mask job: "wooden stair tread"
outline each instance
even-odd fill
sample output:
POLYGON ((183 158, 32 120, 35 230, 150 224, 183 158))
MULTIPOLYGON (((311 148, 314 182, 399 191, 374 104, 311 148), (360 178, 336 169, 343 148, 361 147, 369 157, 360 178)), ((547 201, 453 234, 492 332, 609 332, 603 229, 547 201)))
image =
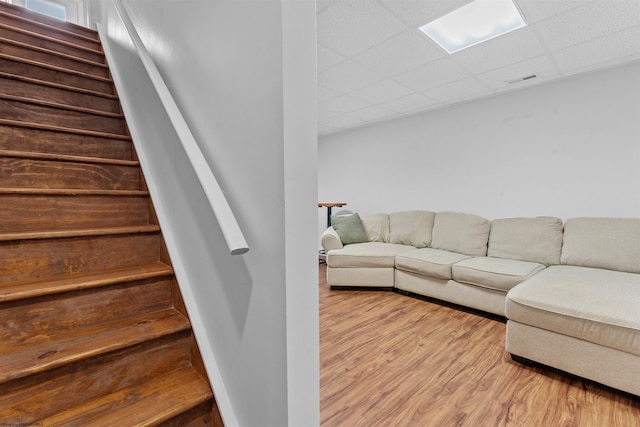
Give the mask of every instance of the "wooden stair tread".
POLYGON ((114 113, 76 106, 54 102, 46 101, 24 97, 4 94, 0 92, 0 99, 17 102, 21 102, 65 110, 74 111, 100 116, 123 119, 124 115, 120 113, 114 113))
POLYGON ((26 240, 49 239, 94 236, 98 236, 122 234, 133 234, 158 232, 160 229, 158 225, 151 224, 149 225, 141 225, 113 227, 87 228, 35 231, 26 231, 0 232, 0 242, 5 241, 26 240))
POLYGON ((99 36, 97 31, 71 22, 58 20, 36 12, 31 11, 21 6, 0 2, 0 13, 17 20, 26 21, 45 27, 52 30, 65 33, 92 41, 99 41, 99 36), (76 30, 71 32, 71 29, 76 30))
POLYGON ((133 317, 116 322, 75 330, 65 330, 56 335, 41 336, 33 337, 32 342, 8 343, 0 349, 0 384, 15 379, 42 372, 98 355, 104 354, 172 334, 190 329, 190 321, 173 308, 133 317))
POLYGON ((45 160, 62 161, 82 163, 110 164, 114 165, 131 166, 139 166, 139 162, 135 160, 125 160, 96 157, 92 157, 69 155, 54 154, 8 150, 4 150, 0 149, 0 157, 9 157, 29 159, 45 160))
POLYGON ((117 100, 119 99, 117 95, 105 93, 87 89, 66 85, 48 81, 45 81, 33 78, 13 74, 0 71, 0 76, 8 79, 12 79, 44 86, 85 94, 108 99, 113 100, 117 100))
POLYGON ((11 285, 0 287, 0 303, 5 302, 75 291, 99 287, 172 275, 173 271, 172 267, 161 262, 156 263, 108 269, 103 270, 47 277, 20 281, 14 281, 11 285))
POLYGON ((81 34, 72 32, 64 29, 57 26, 47 24, 33 19, 29 19, 25 17, 12 14, 2 10, 0 10, 0 15, 6 16, 12 19, 30 24, 41 27, 44 31, 50 31, 58 33, 65 34, 69 36, 95 43, 99 43, 99 38, 97 33, 95 33, 93 38, 87 34, 81 34))
POLYGON ((82 135, 112 139, 127 140, 131 140, 131 136, 127 135, 105 132, 96 131, 72 128, 36 123, 17 120, 0 119, 0 125, 16 126, 44 130, 82 135))
POLYGON ((52 51, 51 50, 30 44, 21 42, 11 39, 3 37, 0 37, 0 42, 17 46, 34 51, 37 51, 55 55, 56 56, 70 60, 83 63, 104 69, 108 69, 108 65, 105 63, 93 61, 88 59, 65 53, 52 51))
POLYGON ((18 27, 0 23, 0 28, 4 28, 7 29, 44 40, 52 42, 70 47, 99 55, 103 55, 102 51, 94 49, 74 43, 64 40, 46 35, 35 32, 18 27))
POLYGON ((41 424, 49 427, 77 425, 90 425, 94 427, 121 425, 136 427, 153 426, 169 420, 191 409, 213 397, 208 384, 192 367, 186 367, 174 371, 151 381, 139 385, 128 387, 80 406, 40 421, 41 424))
POLYGON ((2 58, 14 61, 20 62, 39 67, 48 68, 60 72, 77 75, 85 78, 97 80, 110 83, 113 83, 112 79, 110 78, 98 76, 80 71, 62 67, 50 64, 16 56, 3 53, 0 53, 0 58, 2 58))
POLYGON ((39 188, 0 188, 0 195, 38 195, 83 196, 89 196, 93 195, 98 196, 119 196, 124 197, 129 196, 138 197, 149 196, 149 192, 142 190, 115 190, 93 189, 61 189, 39 188))

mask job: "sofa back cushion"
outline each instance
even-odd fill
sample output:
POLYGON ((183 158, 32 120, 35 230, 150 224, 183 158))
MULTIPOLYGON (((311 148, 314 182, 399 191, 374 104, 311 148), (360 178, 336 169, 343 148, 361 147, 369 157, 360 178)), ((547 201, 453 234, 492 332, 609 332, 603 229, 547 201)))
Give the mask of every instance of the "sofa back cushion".
POLYGON ((492 220, 487 255, 493 257, 535 262, 547 265, 559 264, 563 239, 563 225, 561 219, 549 217, 539 217, 535 218, 513 218, 492 220))
POLYGON ((640 273, 640 218, 571 218, 566 221, 564 229, 564 238, 561 259, 561 264, 600 268, 635 273, 640 273))
POLYGON ((435 216, 431 246, 433 248, 475 256, 485 256, 487 253, 487 246, 490 229, 490 221, 477 215, 453 212, 438 212, 435 216))
POLYGON ((382 242, 387 243, 389 242, 390 226, 389 214, 379 213, 381 214, 376 214, 364 216, 361 219, 369 242, 382 242))
POLYGON ((430 245, 432 238, 432 232, 435 214, 434 212, 418 210, 420 211, 415 211, 397 212, 390 214, 390 243, 409 245, 419 248, 426 247, 430 245))

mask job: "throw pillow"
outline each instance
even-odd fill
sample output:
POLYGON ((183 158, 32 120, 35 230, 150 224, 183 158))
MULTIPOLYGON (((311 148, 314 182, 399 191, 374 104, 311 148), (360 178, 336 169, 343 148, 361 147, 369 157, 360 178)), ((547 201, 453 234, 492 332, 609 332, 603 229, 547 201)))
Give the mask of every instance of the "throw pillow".
POLYGON ((360 217, 357 213, 349 215, 332 215, 331 218, 332 226, 340 238, 343 244, 347 244, 367 242, 367 236, 360 217))

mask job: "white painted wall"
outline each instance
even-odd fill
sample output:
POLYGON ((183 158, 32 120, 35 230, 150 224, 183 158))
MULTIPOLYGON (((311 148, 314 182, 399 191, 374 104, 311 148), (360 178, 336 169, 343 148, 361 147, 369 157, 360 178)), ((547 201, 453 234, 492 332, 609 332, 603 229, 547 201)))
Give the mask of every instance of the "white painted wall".
MULTIPOLYGON (((580 216, 640 217, 640 63, 551 83, 372 126, 321 138, 319 142, 319 200, 347 202, 346 208, 365 214, 415 209, 439 211, 450 210, 474 213, 490 218, 548 215, 566 218, 580 216)), ((326 228, 325 210, 319 210, 319 230, 326 228)))
POLYGON ((176 252, 193 287, 193 295, 207 335, 198 339, 210 342, 236 421, 240 426, 311 426, 319 424, 319 365, 316 234, 317 200, 315 98, 315 2, 303 0, 290 4, 282 0, 125 0, 133 21, 192 130, 229 201, 251 248, 247 255, 231 257, 180 146, 136 60, 107 1, 101 4, 101 17, 107 26, 118 61, 114 65, 126 79, 119 92, 130 104, 128 120, 135 125, 136 141, 149 155, 147 168, 160 195, 156 200, 167 215, 162 231, 172 237, 176 252))

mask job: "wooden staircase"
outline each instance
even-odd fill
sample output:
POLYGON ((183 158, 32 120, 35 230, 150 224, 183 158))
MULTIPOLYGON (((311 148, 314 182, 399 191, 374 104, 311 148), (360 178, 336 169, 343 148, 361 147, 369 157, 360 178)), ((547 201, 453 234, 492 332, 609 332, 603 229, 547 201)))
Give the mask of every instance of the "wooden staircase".
POLYGON ((0 344, 0 424, 58 426, 218 426, 222 424, 184 306, 109 70, 96 32, 0 2, 0 344))

